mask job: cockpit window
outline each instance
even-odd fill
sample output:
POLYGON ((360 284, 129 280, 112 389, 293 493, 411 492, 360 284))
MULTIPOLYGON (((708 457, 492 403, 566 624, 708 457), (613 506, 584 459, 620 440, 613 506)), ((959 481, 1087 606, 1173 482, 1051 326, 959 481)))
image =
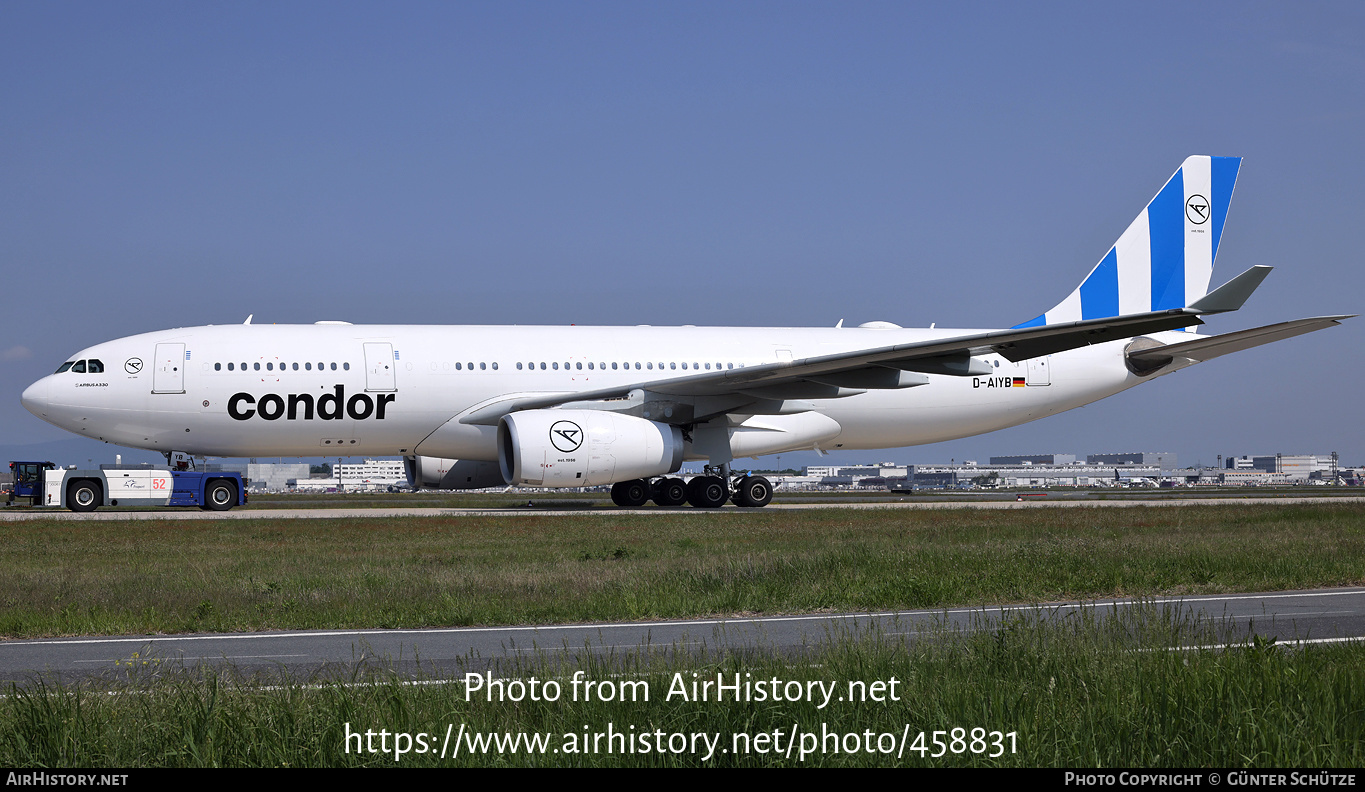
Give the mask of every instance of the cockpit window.
POLYGON ((55 373, 58 374, 63 373, 71 369, 75 363, 74 361, 68 361, 61 366, 55 373))
POLYGON ((86 373, 86 361, 82 360, 78 361, 72 366, 71 371, 75 373, 86 373))
POLYGON ((104 367, 102 363, 99 359, 89 359, 88 364, 87 373, 104 373, 104 367))

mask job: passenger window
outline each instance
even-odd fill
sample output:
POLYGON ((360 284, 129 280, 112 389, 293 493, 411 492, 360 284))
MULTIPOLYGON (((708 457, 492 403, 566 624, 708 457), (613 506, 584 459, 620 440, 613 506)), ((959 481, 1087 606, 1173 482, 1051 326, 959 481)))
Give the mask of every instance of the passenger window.
POLYGON ((86 373, 86 363, 85 359, 77 362, 72 366, 71 371, 75 373, 86 373))
POLYGON ((214 366, 214 370, 217 371, 221 371, 221 363, 215 363, 214 366))
POLYGON ((260 370, 260 366, 259 362, 255 362, 257 363, 253 363, 253 370, 259 371, 260 370))
POLYGON ((230 362, 226 365, 229 371, 234 371, 234 363, 230 362))
POLYGON ((66 372, 72 368, 75 362, 68 361, 61 366, 55 373, 58 374, 66 372))
POLYGON ((482 362, 479 365, 480 370, 486 370, 486 364, 482 362))
POLYGON ((647 368, 650 370, 654 369, 653 368, 653 364, 654 363, 651 362, 647 363, 647 368))
POLYGON ((97 359, 90 359, 88 362, 88 373, 104 373, 104 368, 102 362, 97 359))
POLYGON ((670 362, 670 370, 676 370, 677 366, 676 362, 672 362, 671 364, 670 362))
POLYGON ((267 366, 267 370, 269 371, 273 371, 273 363, 268 361, 267 366))
POLYGON ((292 364, 292 368, 295 372, 299 370, 299 364, 296 362, 292 364))
POLYGON ((520 361, 517 364, 517 370, 523 370, 523 365, 520 361))
POLYGON ((551 367, 555 370, 558 370, 559 366, 558 362, 553 362, 551 367))
POLYGON ((588 367, 589 371, 594 369, 594 363, 590 362, 588 363, 588 367))
POLYGON ((583 366, 581 362, 575 364, 577 370, 582 370, 583 366))
POLYGON ((312 366, 311 362, 307 362, 303 365, 305 365, 305 370, 311 371, 312 370, 312 366))
POLYGON ((636 370, 640 370, 642 365, 638 362, 635 363, 635 368, 636 370))
POLYGON ((463 368, 463 364, 457 361, 456 365, 456 369, 458 370, 462 370, 463 368))
POLYGON ((498 363, 494 361, 491 365, 491 367, 494 371, 498 370, 498 363))
POLYGON ((337 371, 337 364, 333 361, 330 365, 331 370, 335 371, 336 369, 337 371))
POLYGON ((344 362, 343 365, 344 370, 345 370, 349 371, 350 367, 348 362, 344 362))
POLYGON ((545 362, 541 362, 540 365, 540 370, 546 370, 547 367, 545 362))
POLYGON ((619 365, 615 362, 614 361, 611 365, 612 370, 617 370, 619 365))

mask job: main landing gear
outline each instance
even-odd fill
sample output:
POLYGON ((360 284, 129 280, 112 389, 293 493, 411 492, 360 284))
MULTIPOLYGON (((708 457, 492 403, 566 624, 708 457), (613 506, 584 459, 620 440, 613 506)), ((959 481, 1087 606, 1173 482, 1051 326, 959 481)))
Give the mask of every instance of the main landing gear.
POLYGON ((773 498, 773 487, 765 477, 747 475, 731 478, 726 464, 718 472, 708 466, 704 475, 695 477, 688 481, 675 477, 657 479, 650 481, 640 479, 616 483, 612 486, 611 495, 614 504, 628 508, 638 508, 651 499, 659 506, 674 507, 687 503, 697 508, 720 508, 728 499, 740 507, 756 508, 768 505, 773 498))

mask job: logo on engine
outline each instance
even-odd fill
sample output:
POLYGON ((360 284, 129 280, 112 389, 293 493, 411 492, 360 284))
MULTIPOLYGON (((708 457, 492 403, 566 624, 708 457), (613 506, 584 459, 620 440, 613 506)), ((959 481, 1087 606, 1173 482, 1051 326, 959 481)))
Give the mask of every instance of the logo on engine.
POLYGON ((557 450, 567 453, 577 450, 581 445, 583 438, 583 431, 577 424, 566 420, 561 420, 551 425, 549 433, 552 444, 557 450))

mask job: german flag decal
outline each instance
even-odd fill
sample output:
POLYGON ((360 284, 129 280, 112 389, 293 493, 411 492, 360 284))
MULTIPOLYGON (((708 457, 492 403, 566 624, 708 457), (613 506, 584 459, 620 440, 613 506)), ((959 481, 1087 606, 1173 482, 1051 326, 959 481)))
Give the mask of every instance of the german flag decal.
POLYGON ((1025 378, 1021 377, 1013 377, 1013 387, 1025 387, 1025 378))

